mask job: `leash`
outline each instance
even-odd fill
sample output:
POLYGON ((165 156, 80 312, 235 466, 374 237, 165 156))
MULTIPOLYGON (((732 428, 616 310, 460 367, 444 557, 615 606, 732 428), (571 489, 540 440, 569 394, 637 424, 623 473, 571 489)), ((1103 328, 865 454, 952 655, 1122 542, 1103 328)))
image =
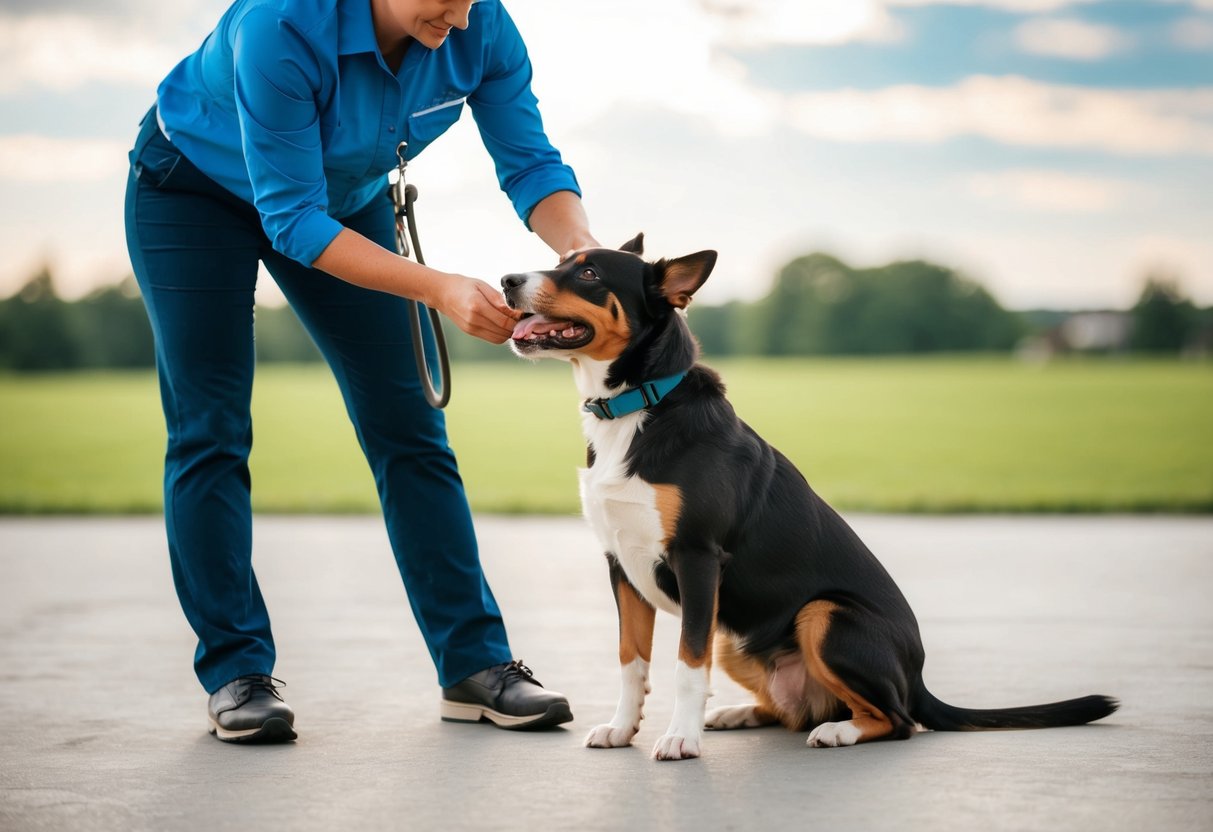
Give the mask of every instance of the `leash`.
MULTIPOLYGON (((439 313, 426 307, 432 326, 439 367, 437 388, 425 354, 421 317, 422 304, 412 299, 407 299, 410 327, 415 359, 427 402, 436 409, 444 408, 450 400, 451 390, 449 358, 439 313)), ((397 252, 404 257, 410 257, 410 238, 416 262, 425 265, 416 227, 414 206, 418 193, 416 187, 405 180, 407 142, 401 141, 396 150, 398 161, 398 180, 389 187, 395 210, 397 252)))

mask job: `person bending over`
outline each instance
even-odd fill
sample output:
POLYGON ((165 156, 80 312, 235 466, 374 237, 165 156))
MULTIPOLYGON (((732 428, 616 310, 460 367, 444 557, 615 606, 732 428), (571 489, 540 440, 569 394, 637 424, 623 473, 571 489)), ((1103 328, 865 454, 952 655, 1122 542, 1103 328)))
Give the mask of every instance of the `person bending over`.
POLYGON ((330 365, 373 473, 394 554, 413 610, 436 667, 445 720, 488 720, 502 727, 545 727, 572 719, 567 699, 543 688, 511 651, 500 611, 482 571, 469 508, 442 414, 427 405, 413 358, 406 299, 415 299, 443 313, 465 332, 494 343, 506 341, 517 318, 495 288, 478 279, 425 267, 395 254, 394 213, 385 178, 403 141, 413 159, 470 108, 505 191, 522 220, 558 254, 594 245, 576 179, 547 138, 530 84, 531 67, 523 41, 502 4, 491 0, 236 0, 202 44, 163 79, 132 150, 126 197, 126 233, 131 260, 152 325, 168 439, 164 484, 166 527, 173 579, 184 614, 198 637, 194 669, 207 693, 210 731, 226 742, 295 740, 294 716, 272 676, 276 654, 269 619, 251 563, 250 402, 254 363, 253 310, 258 264, 263 262, 330 365))

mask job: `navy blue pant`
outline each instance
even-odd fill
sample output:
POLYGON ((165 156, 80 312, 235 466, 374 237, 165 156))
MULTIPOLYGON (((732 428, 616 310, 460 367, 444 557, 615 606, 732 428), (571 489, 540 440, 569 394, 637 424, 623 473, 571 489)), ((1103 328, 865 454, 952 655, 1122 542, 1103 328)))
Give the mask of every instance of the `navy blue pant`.
MULTIPOLYGON (((415 364, 404 299, 357 287, 273 251, 254 208, 201 173, 158 131, 154 109, 145 119, 131 158, 125 212, 128 249, 155 337, 160 388, 168 435, 164 485, 165 516, 173 579, 185 615, 199 639, 194 670, 209 693, 241 674, 270 674, 276 657, 268 616, 252 566, 251 480, 247 463, 253 437, 250 404, 254 365, 254 293, 259 261, 266 266, 331 367, 374 476, 390 540, 411 605, 444 687, 511 657, 500 612, 482 572, 471 517, 455 458, 448 444, 443 414, 426 403, 415 364)), ((394 215, 386 194, 342 224, 394 250, 394 215)), ((309 465, 307 448, 298 449, 298 465, 309 465)))

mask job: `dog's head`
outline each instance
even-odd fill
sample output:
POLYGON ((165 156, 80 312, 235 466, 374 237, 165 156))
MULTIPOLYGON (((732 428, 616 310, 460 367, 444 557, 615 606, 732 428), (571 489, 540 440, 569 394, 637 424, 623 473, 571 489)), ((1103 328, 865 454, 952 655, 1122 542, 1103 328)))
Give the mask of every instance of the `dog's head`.
POLYGON ((514 329, 511 345, 520 356, 566 358, 580 355, 611 363, 652 334, 666 329, 676 310, 685 308, 712 271, 717 256, 715 251, 703 251, 676 259, 647 262, 642 258, 644 236, 640 234, 617 250, 602 248, 586 250, 561 263, 554 270, 506 275, 501 281, 507 304, 526 313, 514 329))

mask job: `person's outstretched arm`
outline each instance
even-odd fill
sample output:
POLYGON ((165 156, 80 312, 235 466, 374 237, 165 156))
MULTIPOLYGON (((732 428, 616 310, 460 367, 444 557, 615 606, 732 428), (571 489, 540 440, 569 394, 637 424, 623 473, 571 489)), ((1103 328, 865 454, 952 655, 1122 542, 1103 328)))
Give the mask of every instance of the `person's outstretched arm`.
POLYGON ((417 300, 445 315, 463 331, 484 340, 499 344, 508 338, 520 313, 508 307, 500 293, 486 282, 454 273, 446 273, 414 262, 382 247, 351 229, 343 228, 311 265, 316 268, 359 286, 417 300))

